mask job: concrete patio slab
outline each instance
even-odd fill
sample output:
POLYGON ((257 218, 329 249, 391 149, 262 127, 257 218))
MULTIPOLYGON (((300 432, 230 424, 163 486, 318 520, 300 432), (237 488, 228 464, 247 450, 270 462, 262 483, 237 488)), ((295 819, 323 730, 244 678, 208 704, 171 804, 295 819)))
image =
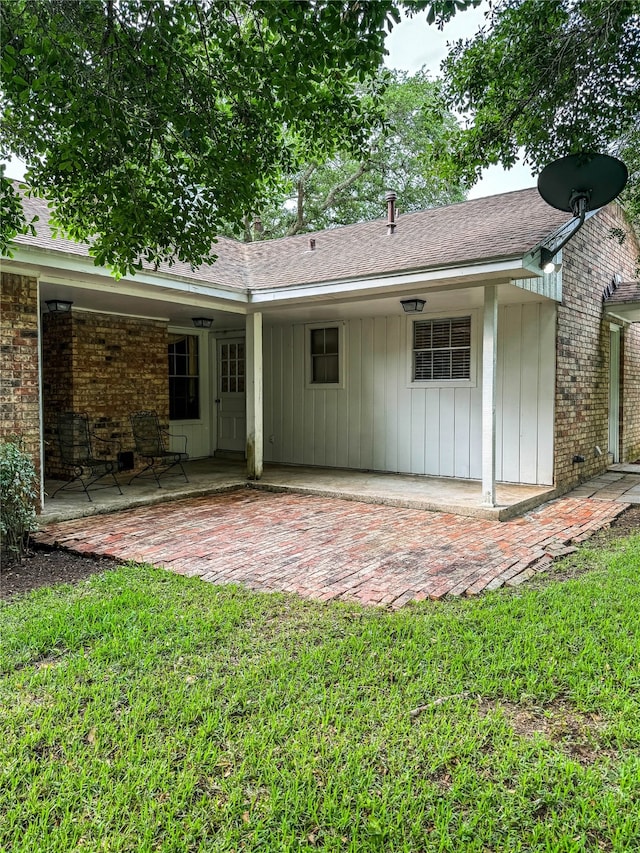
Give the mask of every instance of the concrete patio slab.
POLYGON ((190 461, 185 466, 189 480, 187 484, 181 476, 164 478, 160 489, 152 478, 138 479, 128 486, 130 475, 125 473, 118 475, 123 494, 113 487, 91 491, 92 501, 79 489, 62 490, 54 497, 50 497, 63 482, 47 481, 45 485, 45 506, 40 518, 42 524, 190 497, 209 495, 246 487, 275 492, 290 492, 386 505, 447 512, 473 517, 501 520, 520 514, 550 499, 555 493, 547 486, 525 485, 498 483, 497 488, 497 504, 494 508, 483 505, 480 481, 342 469, 296 466, 266 465, 261 481, 247 481, 245 463, 240 460, 210 458, 190 461))
POLYGON ((41 526, 52 522, 114 512, 133 507, 151 505, 188 497, 194 497, 223 492, 244 487, 246 480, 244 463, 221 459, 207 459, 187 462, 185 466, 189 482, 185 482, 181 475, 162 478, 162 488, 151 478, 140 478, 128 485, 132 475, 126 472, 119 474, 117 478, 121 486, 122 496, 114 487, 91 490, 91 502, 79 488, 65 489, 52 496, 65 481, 49 480, 45 481, 45 504, 39 520, 41 526))

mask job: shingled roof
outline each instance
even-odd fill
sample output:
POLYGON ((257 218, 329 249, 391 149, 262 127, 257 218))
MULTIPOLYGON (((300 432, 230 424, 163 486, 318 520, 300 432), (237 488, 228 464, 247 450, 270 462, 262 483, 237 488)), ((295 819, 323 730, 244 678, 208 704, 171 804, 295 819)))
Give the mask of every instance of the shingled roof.
MULTIPOLYGON (((159 267, 159 271, 166 274, 246 291, 248 278, 247 271, 246 244, 224 237, 220 237, 215 247, 218 258, 214 265, 202 265, 194 271, 188 264, 177 261, 171 266, 163 264, 159 267)), ((84 257, 89 257, 89 244, 53 236, 49 218, 50 214, 47 201, 43 199, 32 197, 23 197, 23 207, 28 220, 37 215, 40 219, 35 225, 36 235, 19 235, 13 240, 17 245, 30 247, 84 257)), ((145 270, 152 270, 151 265, 145 265, 145 270)))
POLYGON ((521 257, 571 217, 546 205, 535 189, 526 189, 398 216, 395 232, 388 236, 385 219, 265 242, 249 244, 250 274, 251 289, 376 276, 418 270, 452 267, 521 257), (314 236, 316 248, 312 251, 308 249, 310 236, 314 236))
MULTIPOLYGON (((386 219, 329 229, 319 232, 247 244, 221 237, 214 247, 219 259, 212 265, 203 265, 194 271, 187 264, 162 265, 159 271, 206 283, 244 290, 256 290, 397 274, 405 272, 471 265, 521 257, 569 219, 570 215, 548 207, 533 188, 468 201, 399 216, 394 234, 387 235, 386 219), (311 251, 309 241, 312 236, 315 240, 315 249, 311 251)), ((39 215, 36 236, 20 235, 15 242, 20 245, 84 256, 88 256, 88 246, 52 236, 48 221, 47 202, 39 199, 24 199, 27 215, 39 215)))
POLYGON ((604 301, 609 305, 635 303, 640 303, 640 280, 636 281, 624 281, 618 284, 613 292, 605 296, 604 301))

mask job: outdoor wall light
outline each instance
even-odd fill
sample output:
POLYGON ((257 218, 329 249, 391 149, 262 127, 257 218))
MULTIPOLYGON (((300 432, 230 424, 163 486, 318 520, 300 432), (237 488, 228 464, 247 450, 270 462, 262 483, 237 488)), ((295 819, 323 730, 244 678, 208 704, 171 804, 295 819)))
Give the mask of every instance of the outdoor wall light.
POLYGON ((400 300, 402 306, 405 313, 422 313, 426 300, 418 298, 412 298, 410 299, 406 299, 400 300))
POLYGON ((561 158, 547 165, 540 174, 537 183, 539 193, 545 202, 554 208, 572 213, 576 221, 567 224, 572 226, 567 234, 565 226, 546 245, 541 247, 540 258, 540 268, 545 272, 558 271, 549 267, 551 260, 576 233, 582 227, 587 212, 604 206, 615 199, 623 190, 628 179, 628 170, 625 164, 617 158, 607 155, 582 152, 561 158))
POLYGON ((540 267, 545 274, 550 274, 558 272, 561 268, 561 263, 557 263, 553 261, 554 254, 551 250, 543 246, 541 250, 540 267))
POLYGON ((57 299, 52 299, 50 300, 46 300, 46 303, 49 313, 66 313, 70 312, 73 303, 72 301, 57 299))
POLYGON ((212 318, 198 317, 193 317, 192 320, 193 326, 197 328, 211 328, 213 322, 212 318))

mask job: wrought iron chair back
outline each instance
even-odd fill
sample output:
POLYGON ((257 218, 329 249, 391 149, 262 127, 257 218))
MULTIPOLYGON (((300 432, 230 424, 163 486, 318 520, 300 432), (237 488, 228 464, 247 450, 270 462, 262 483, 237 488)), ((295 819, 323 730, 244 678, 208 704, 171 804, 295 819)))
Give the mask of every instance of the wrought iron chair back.
POLYGON ((123 493, 114 474, 120 469, 117 457, 113 452, 111 443, 101 438, 89 429, 89 419, 86 413, 70 411, 59 413, 57 423, 58 441, 62 465, 71 470, 73 477, 53 492, 51 499, 62 490, 72 488, 77 483, 87 496, 88 500, 92 501, 89 491, 103 488, 117 488, 121 495, 123 493), (102 456, 94 452, 94 441, 102 447, 102 456), (99 482, 104 478, 108 478, 109 482, 99 482))
POLYGON ((131 415, 131 422, 136 451, 141 457, 148 458, 161 456, 167 450, 165 437, 160 425, 157 413, 149 411, 138 412, 131 415))
POLYGON ((135 479, 148 474, 154 477, 159 488, 161 487, 160 476, 177 476, 180 472, 187 483, 189 482, 182 463, 189 458, 187 451, 187 438, 183 435, 174 435, 160 425, 158 414, 154 411, 140 411, 131 414, 130 418, 136 452, 146 464, 144 468, 133 476, 128 483, 132 483, 135 479), (183 450, 170 450, 169 445, 169 437, 181 442, 183 446, 183 450), (177 467, 180 471, 172 471, 177 467))
POLYGON ((91 437, 87 414, 73 412, 59 413, 58 420, 58 435, 59 447, 62 460, 65 465, 75 466, 93 457, 91 437))

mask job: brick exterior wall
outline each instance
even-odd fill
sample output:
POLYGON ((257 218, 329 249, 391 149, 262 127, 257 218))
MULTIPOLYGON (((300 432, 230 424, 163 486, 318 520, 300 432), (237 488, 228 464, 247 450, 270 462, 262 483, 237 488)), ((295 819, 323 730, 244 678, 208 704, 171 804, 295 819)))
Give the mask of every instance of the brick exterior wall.
POLYGON ((38 470, 40 470, 40 407, 38 365, 38 302, 37 283, 36 278, 2 272, 0 288, 1 295, 0 316, 0 438, 17 435, 23 438, 24 448, 31 456, 38 470))
MULTIPOLYGON (((609 321, 605 319, 602 298, 603 289, 611 282, 614 273, 621 273, 625 281, 634 278, 637 259, 640 249, 637 241, 630 232, 618 207, 613 204, 589 220, 563 250, 563 300, 557 315, 557 355, 555 413, 555 484, 560 491, 605 470, 609 462, 608 455, 609 321), (627 238, 622 245, 610 236, 612 227, 627 230, 627 238), (573 463, 574 455, 584 456, 584 463, 573 463), (603 455, 597 457, 596 446, 601 448, 603 455)), ((621 420, 624 424, 624 437, 620 448, 627 458, 640 436, 640 407, 632 405, 640 396, 638 368, 640 331, 634 325, 626 327, 623 333, 624 351, 624 370, 621 374, 621 398, 625 400, 621 420)))
POLYGON ((134 449, 129 417, 132 412, 143 409, 157 410, 162 424, 168 425, 169 409, 167 357, 168 334, 165 322, 79 311, 73 311, 68 315, 43 315, 43 386, 45 445, 45 472, 47 477, 66 477, 70 472, 61 466, 57 441, 56 424, 58 411, 69 410, 88 413, 91 429, 101 438, 111 442, 113 453, 134 449))

